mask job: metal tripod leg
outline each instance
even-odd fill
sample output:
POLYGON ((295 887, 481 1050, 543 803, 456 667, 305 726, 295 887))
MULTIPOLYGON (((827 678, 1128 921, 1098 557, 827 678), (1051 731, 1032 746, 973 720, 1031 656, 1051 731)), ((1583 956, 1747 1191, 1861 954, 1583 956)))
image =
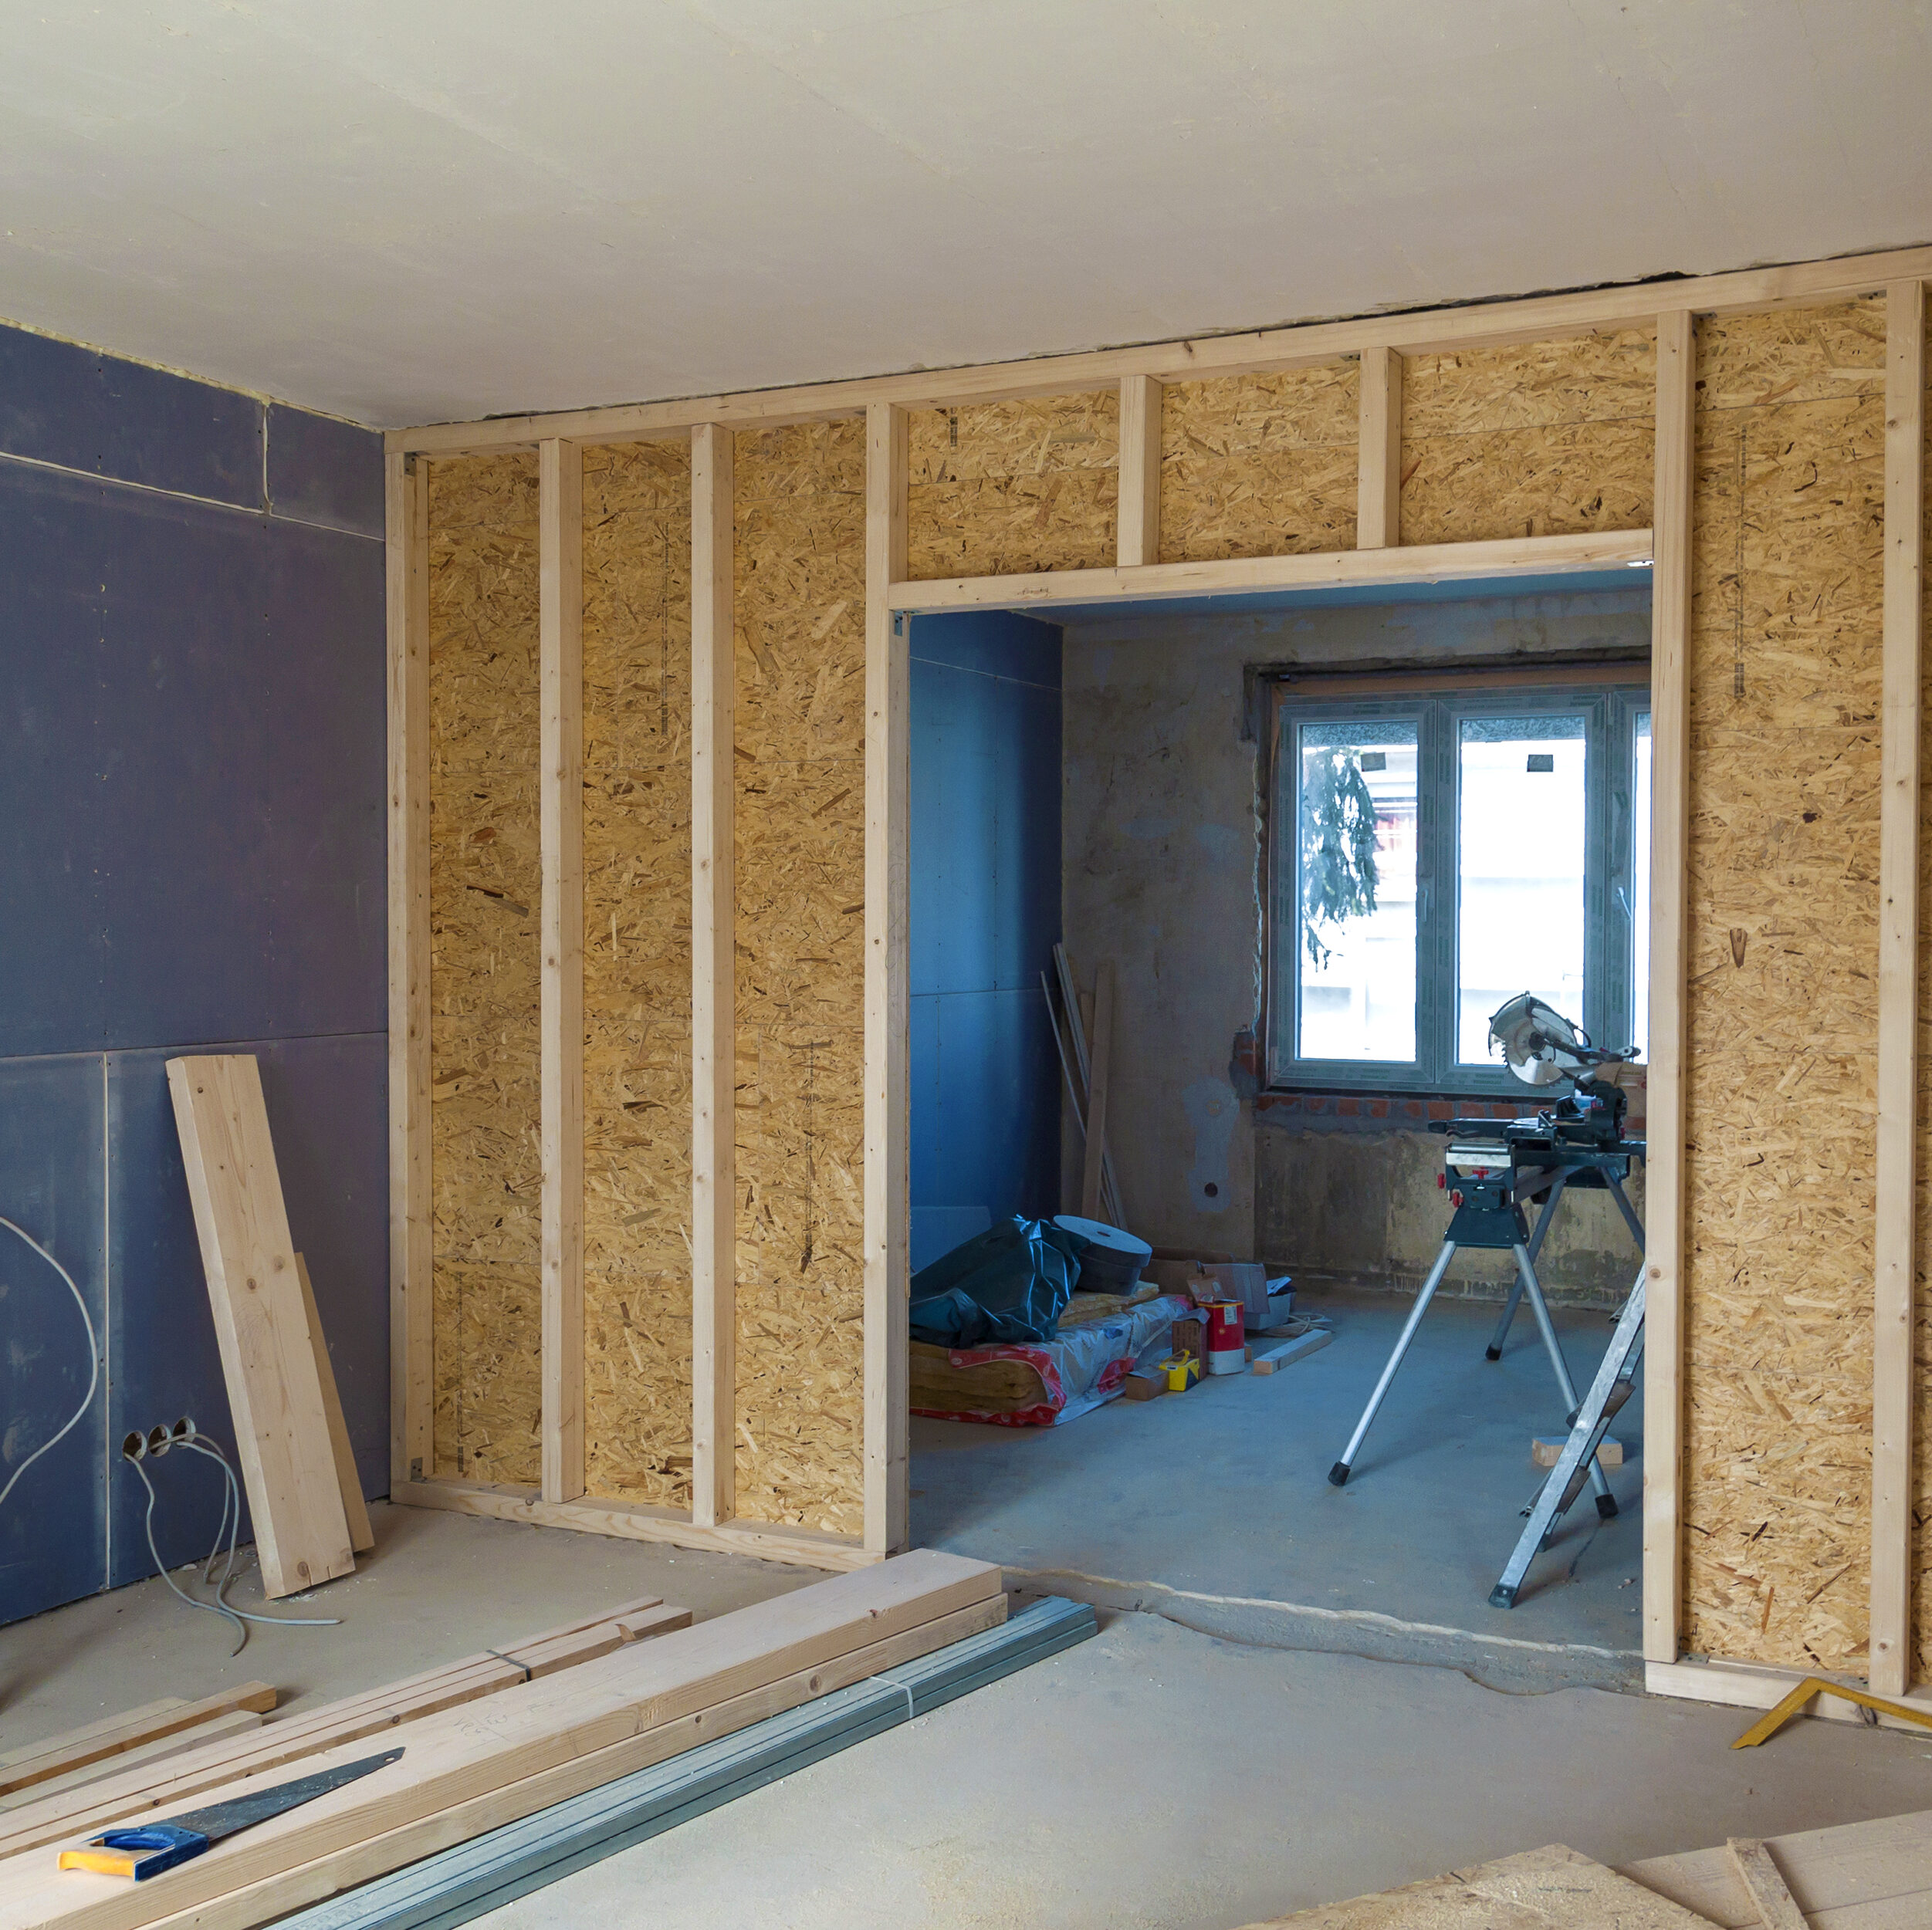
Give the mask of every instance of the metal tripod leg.
POLYGON ((1489 1599, 1491 1606, 1513 1608, 1531 1563, 1561 1516, 1582 1491, 1584 1467, 1598 1472, 1597 1454, 1612 1418, 1633 1390, 1635 1363, 1642 1350, 1645 1307, 1645 1273, 1641 1269, 1558 1463, 1539 1494, 1511 1556, 1489 1599))
MULTIPOLYGON (((1528 1249, 1533 1266, 1552 1217, 1571 1175, 1565 1171, 1558 1173, 1543 1206, 1528 1249)), ((1501 1359, 1503 1347, 1522 1297, 1523 1289, 1520 1276, 1512 1287, 1491 1341, 1486 1350, 1486 1358, 1493 1362, 1501 1359)))
POLYGON ((1644 1229, 1626 1194, 1621 1181, 1612 1175, 1605 1173, 1605 1181, 1636 1244, 1640 1255, 1646 1252, 1646 1239, 1644 1229))
MULTIPOLYGON (((1546 1303, 1525 1247, 1519 1245, 1512 1249, 1516 1259, 1521 1285, 1527 1295, 1565 1401, 1566 1419, 1572 1425, 1578 1408, 1578 1397, 1546 1303)), ((1618 1507, 1602 1470, 1593 1460, 1590 1465, 1590 1477, 1599 1515, 1606 1519, 1614 1516, 1618 1507)))
POLYGON ((1446 1241, 1419 1293, 1414 1306, 1344 1453, 1330 1470, 1328 1479, 1338 1488, 1345 1484, 1353 1462, 1394 1378, 1404 1356, 1456 1250, 1455 1242, 1446 1241))

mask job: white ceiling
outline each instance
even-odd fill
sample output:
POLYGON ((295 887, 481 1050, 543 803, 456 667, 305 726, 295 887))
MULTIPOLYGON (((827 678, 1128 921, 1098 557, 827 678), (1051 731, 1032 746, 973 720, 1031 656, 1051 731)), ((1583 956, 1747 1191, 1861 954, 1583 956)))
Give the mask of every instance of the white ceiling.
POLYGON ((1932 239, 1932 0, 0 0, 0 316, 382 425, 765 386, 1917 243, 1932 239))

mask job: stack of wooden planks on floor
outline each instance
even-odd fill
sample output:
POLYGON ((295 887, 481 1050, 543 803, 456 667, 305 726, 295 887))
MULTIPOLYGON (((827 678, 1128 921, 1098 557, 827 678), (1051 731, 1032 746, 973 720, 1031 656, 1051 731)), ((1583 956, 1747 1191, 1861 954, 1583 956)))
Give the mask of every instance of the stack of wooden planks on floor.
MULTIPOLYGON (((181 1747, 163 1759, 127 1765, 124 1759, 90 1756, 95 1776, 27 1793, 32 1800, 0 1813, 0 1857, 100 1829, 188 1807, 201 1792, 360 1738, 383 1734, 416 1718, 465 1704, 609 1653, 624 1643, 690 1625, 691 1613, 648 1597, 617 1606, 405 1679, 272 1724, 259 1722, 245 1735, 209 1733, 215 1724, 174 1732, 181 1747)), ((252 1683, 196 1704, 181 1704, 179 1715, 220 1717, 231 1711, 272 1709, 277 1692, 267 1685, 252 1683)), ((41 1746, 37 1761, 67 1756, 72 1767, 92 1745, 90 1729, 41 1746)), ((141 1710, 117 1722, 146 1726, 150 1713, 141 1710)))
POLYGON ((252 1681, 198 1700, 168 1697, 0 1756, 0 1808, 16 1808, 46 1793, 188 1748, 238 1727, 259 1727, 262 1715, 275 1708, 278 1693, 271 1685, 252 1681))
POLYGON ((303 1724, 273 1725, 228 1746, 219 1766, 187 1755, 160 1765, 165 1778, 134 1793, 120 1790, 90 1807, 69 1801, 61 1817, 8 1816, 0 1846, 0 1930, 128 1930, 192 1923, 197 1930, 244 1930, 1004 1623, 1007 1604, 996 1566, 921 1550, 643 1641, 624 1641, 621 1630, 607 1651, 541 1674, 569 1638, 556 1634, 316 1712, 299 1755, 261 1761, 247 1751, 303 1724), (365 1756, 377 1732, 401 1758, 369 1776, 221 1842, 208 1853, 139 1884, 89 1872, 58 1871, 56 1851, 114 1820, 157 1819, 256 1792, 314 1773, 365 1756), (513 1678, 468 1692, 500 1666, 513 1678))
POLYGON ((1932 1811, 1758 1840, 1734 1839, 1721 1847, 1647 1860, 1613 1871, 1562 1846, 1552 1846, 1399 1888, 1251 1925, 1248 1930, 1914 1930, 1932 1923, 1932 1811))

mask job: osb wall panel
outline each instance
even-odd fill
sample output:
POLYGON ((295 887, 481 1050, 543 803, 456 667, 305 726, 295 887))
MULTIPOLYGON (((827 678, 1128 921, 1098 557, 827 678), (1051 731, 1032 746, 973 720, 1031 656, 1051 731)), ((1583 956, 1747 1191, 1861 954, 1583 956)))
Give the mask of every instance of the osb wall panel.
POLYGON ((584 1298, 586 1482, 590 1493, 688 1508, 692 1458, 690 1203, 691 1092, 690 454, 685 441, 587 449, 584 452, 584 1298))
POLYGON ((864 750, 864 427, 851 421, 740 434, 735 438, 737 1053, 739 1513, 852 1534, 862 1529, 862 1101, 864 750))
POLYGON ((537 466, 533 453, 436 461, 428 467, 431 815, 431 1172, 434 1252, 435 1472, 533 1484, 540 1475, 540 1154, 539 1072, 539 556, 537 466))
MULTIPOLYGON (((1917 1405, 1914 1442, 1917 1465, 1913 1514, 1917 1661, 1914 1679, 1922 1680, 1932 1665, 1932 703, 1921 691, 1918 1005, 1917 1031, 1917 1126, 1916 1239, 1917 1299, 1915 1332, 1917 1405)), ((1932 575, 1928 575, 1922 613, 1924 636, 1932 637, 1932 575)), ((1927 474, 1932 476, 1932 382, 1927 382, 1927 474)), ((1928 493, 1923 535, 1926 555, 1932 556, 1932 493, 1928 493)))
POLYGON ((1656 360, 1654 331, 1634 330, 1610 335, 1408 357, 1403 362, 1401 540, 1416 543, 1548 536, 1647 526, 1651 519, 1653 487, 1656 360))
POLYGON ((1867 1656, 1881 652, 1883 398, 1882 308, 1863 303, 1699 323, 1690 724, 1685 1540, 1688 1650, 1736 1659, 1863 1673, 1867 1656))
POLYGON ((1356 531, 1359 363, 1352 361, 1301 370, 1169 384, 1162 391, 1159 559, 1164 563, 1345 550, 1355 546, 1356 531))
POLYGON ((1108 390, 948 410, 910 411, 908 521, 908 573, 914 580, 1111 566, 1117 559, 1118 390, 1108 390))

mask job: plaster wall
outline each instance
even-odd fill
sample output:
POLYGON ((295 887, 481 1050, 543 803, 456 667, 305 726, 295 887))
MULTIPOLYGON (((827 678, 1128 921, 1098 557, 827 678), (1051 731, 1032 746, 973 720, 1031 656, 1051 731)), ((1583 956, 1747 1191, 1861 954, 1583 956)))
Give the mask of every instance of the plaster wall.
MULTIPOLYGON (((1153 1243, 1263 1257, 1311 1276, 1414 1285, 1439 1246, 1443 1221, 1431 1139, 1423 1126, 1388 1129, 1304 1101, 1284 1107, 1257 1096, 1253 1041, 1260 1033, 1261 745, 1247 674, 1257 665, 1350 669, 1627 655, 1649 647, 1648 583, 1558 593, 1300 605, 1243 615, 1136 616, 1067 626, 1064 645, 1063 916, 1067 943, 1083 987, 1101 957, 1116 962, 1117 1004, 1108 1134, 1130 1224, 1153 1243)), ((1627 1284, 1629 1242, 1605 1197, 1566 1202, 1548 1246, 1550 1285, 1572 1296, 1607 1298, 1627 1284)), ((1473 1291, 1501 1292, 1493 1256, 1472 1256, 1450 1277, 1473 1291)))

